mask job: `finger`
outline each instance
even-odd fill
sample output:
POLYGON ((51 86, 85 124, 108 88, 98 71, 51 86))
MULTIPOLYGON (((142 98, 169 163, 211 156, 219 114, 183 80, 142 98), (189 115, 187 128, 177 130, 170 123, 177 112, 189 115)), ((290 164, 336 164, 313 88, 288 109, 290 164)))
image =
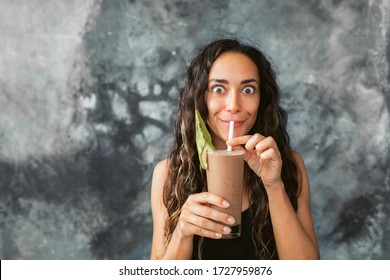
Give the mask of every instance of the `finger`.
POLYGON ((227 141, 226 144, 232 146, 242 145, 246 144, 246 142, 253 136, 251 135, 245 135, 243 136, 235 137, 227 141))
POLYGON ((192 224, 187 223, 185 224, 181 224, 183 225, 181 226, 186 228, 181 230, 183 230, 183 232, 189 232, 192 234, 201 236, 214 239, 219 239, 222 237, 222 233, 213 231, 207 229, 201 228, 197 226, 192 224))
POLYGON ((249 139, 245 145, 245 148, 249 151, 250 151, 254 150, 257 144, 260 143, 266 139, 263 135, 256 133, 249 139))
POLYGON ((272 148, 270 148, 263 152, 259 155, 262 160, 274 159, 276 160, 279 156, 277 152, 272 148))
POLYGON ((249 160, 249 159, 252 155, 256 153, 256 151, 254 150, 249 151, 243 147, 241 146, 232 146, 233 150, 241 150, 245 152, 244 155, 244 159, 245 161, 249 160))
POLYGON ((182 209, 181 217, 182 217, 186 220, 191 220, 192 223, 194 223, 192 216, 201 217, 207 218, 220 223, 228 224, 232 224, 236 223, 234 217, 217 209, 207 206, 203 204, 195 203, 188 200, 183 206, 182 209))
MULTIPOLYGON (((230 227, 212 220, 202 217, 194 215, 193 215, 189 217, 188 222, 193 225, 194 225, 198 228, 214 232, 223 234, 227 234, 231 232, 231 228, 230 227)), ((199 233, 195 233, 198 234, 199 236, 199 233)))
MULTIPOLYGON (((192 212, 188 207, 183 207, 183 210, 180 216, 179 227, 182 232, 186 235, 191 235, 193 234, 202 235, 199 230, 202 229, 211 232, 222 234, 227 234, 231 232, 231 228, 207 217, 210 215, 205 214, 205 218, 196 214, 196 211, 192 212)), ((228 217, 229 215, 219 212, 222 214, 221 217, 224 216, 228 217)))
POLYGON ((277 145, 275 141, 272 137, 268 137, 256 144, 255 149, 258 155, 269 149, 274 149, 280 156, 280 152, 277 145))
POLYGON ((196 216, 198 217, 202 217, 213 220, 214 221, 227 224, 234 224, 235 220, 233 216, 230 215, 213 208, 202 205, 193 205, 190 211, 196 216))
POLYGON ((226 208, 230 206, 229 202, 223 198, 215 194, 208 192, 203 192, 201 193, 193 194, 188 197, 188 200, 193 203, 198 204, 206 204, 206 203, 215 205, 222 208, 226 208))

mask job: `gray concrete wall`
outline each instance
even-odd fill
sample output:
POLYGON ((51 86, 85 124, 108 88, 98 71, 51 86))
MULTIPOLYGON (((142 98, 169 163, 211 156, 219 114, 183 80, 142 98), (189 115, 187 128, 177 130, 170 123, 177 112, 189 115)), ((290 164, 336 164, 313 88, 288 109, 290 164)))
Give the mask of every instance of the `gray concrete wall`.
POLYGON ((40 0, 0 0, 0 259, 145 259, 149 257, 152 229, 149 200, 151 175, 154 165, 168 154, 171 145, 177 88, 193 48, 226 31, 258 41, 274 62, 283 92, 283 103, 289 113, 289 129, 294 148, 304 157, 310 178, 312 207, 322 259, 390 259, 389 189, 390 185, 389 118, 390 104, 389 68, 390 54, 390 5, 388 1, 347 0, 343 1, 232 1, 210 1, 40 0))

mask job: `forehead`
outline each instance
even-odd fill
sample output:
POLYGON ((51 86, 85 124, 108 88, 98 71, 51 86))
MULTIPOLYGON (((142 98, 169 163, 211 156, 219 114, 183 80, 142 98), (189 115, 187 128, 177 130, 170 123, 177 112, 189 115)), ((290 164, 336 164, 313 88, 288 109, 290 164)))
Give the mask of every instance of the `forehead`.
POLYGON ((232 79, 254 79, 259 80, 259 75, 258 70, 256 66, 252 60, 247 56, 241 53, 235 52, 225 52, 218 57, 213 63, 209 73, 209 79, 216 78, 222 78, 231 80, 232 79))

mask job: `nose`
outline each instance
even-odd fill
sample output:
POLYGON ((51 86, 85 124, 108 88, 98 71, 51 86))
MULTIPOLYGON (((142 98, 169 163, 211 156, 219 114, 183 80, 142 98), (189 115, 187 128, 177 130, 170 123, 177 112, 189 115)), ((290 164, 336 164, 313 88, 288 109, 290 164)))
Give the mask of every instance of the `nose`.
POLYGON ((240 111, 240 103, 239 96, 236 91, 232 91, 231 93, 227 95, 226 100, 226 110, 229 111, 234 114, 240 111))

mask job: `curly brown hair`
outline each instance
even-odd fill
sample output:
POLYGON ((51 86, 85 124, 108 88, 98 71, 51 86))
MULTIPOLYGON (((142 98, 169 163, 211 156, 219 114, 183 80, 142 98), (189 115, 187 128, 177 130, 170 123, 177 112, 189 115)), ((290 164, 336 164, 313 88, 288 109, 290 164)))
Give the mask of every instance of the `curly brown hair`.
MULTIPOLYGON (((214 61, 223 53, 228 51, 242 53, 251 59, 258 69, 260 80, 260 88, 261 100, 256 121, 249 134, 259 133, 265 136, 272 136, 275 140, 281 154, 283 164, 281 176, 288 196, 295 211, 297 211, 297 199, 300 193, 298 181, 298 168, 291 149, 289 136, 286 129, 287 123, 287 113, 280 105, 280 92, 275 73, 269 61, 261 51, 252 44, 244 42, 235 38, 226 38, 216 40, 199 49, 197 54, 192 60, 187 68, 185 82, 179 94, 178 112, 175 125, 175 141, 169 156, 168 177, 164 186, 163 200, 167 209, 168 215, 165 226, 165 247, 169 242, 180 217, 182 207, 189 195, 207 190, 205 171, 201 169, 197 153, 195 137, 195 109, 198 109, 204 119, 207 119, 208 112, 204 97, 208 86, 208 78, 210 69, 214 61)), ((256 249, 257 259, 278 259, 269 211, 267 194, 261 179, 245 164, 245 184, 248 189, 250 208, 253 217, 252 226, 252 238, 256 249)), ((197 248, 200 256, 202 243, 200 241, 197 248)))

